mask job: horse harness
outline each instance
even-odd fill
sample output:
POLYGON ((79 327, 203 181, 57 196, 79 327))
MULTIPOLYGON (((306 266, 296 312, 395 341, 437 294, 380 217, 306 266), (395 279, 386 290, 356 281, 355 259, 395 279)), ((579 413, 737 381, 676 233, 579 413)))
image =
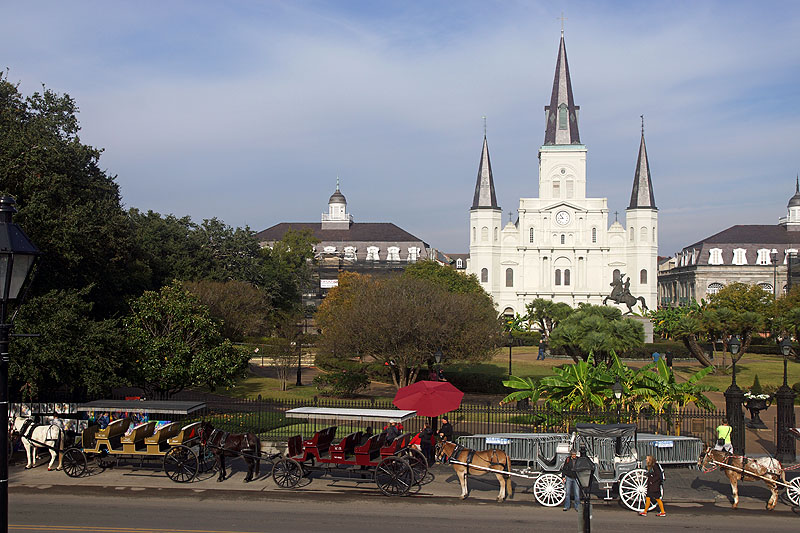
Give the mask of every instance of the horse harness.
MULTIPOLYGON (((36 428, 41 427, 53 426, 53 424, 37 424, 33 418, 26 418, 18 433, 20 438, 24 438, 34 445, 47 448, 53 448, 47 442, 51 442, 55 445, 54 447, 58 448, 58 444, 60 440, 61 432, 59 431, 56 438, 46 438, 50 436, 49 429, 45 434, 44 442, 40 442, 33 438, 32 439, 33 432, 36 428)), ((59 430, 61 429, 56 426, 59 430)))
MULTIPOLYGON (((464 462, 466 467, 466 475, 470 475, 470 465, 477 451, 466 447, 458 443, 454 443, 455 448, 451 454, 446 459, 445 463, 450 465, 452 458, 457 458, 460 453, 467 450, 467 456, 464 462)), ((505 467, 505 463, 499 462, 497 460, 497 450, 493 449, 491 457, 489 461, 490 466, 500 466, 505 467)))
MULTIPOLYGON (((234 450, 228 450, 225 446, 230 435, 230 432, 220 430, 215 428, 204 444, 205 445, 223 452, 228 452, 234 450), (214 439, 219 435, 218 444, 213 444, 214 439)), ((249 433, 244 433, 242 436, 244 442, 248 441, 249 433)), ((243 448, 241 452, 252 451, 248 448, 243 448)))

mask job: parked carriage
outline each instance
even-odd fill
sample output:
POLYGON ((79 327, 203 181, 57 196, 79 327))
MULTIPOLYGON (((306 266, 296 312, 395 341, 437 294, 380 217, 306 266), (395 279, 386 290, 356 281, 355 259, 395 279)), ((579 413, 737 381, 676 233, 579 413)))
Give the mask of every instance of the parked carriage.
MULTIPOLYGON (((594 477, 599 488, 605 492, 605 500, 613 500, 612 492, 616 491, 621 502, 630 509, 639 512, 644 510, 647 477, 637 450, 637 439, 636 426, 629 424, 577 424, 575 432, 570 437, 542 434, 540 438, 530 439, 525 469, 500 472, 514 477, 533 480, 533 494, 538 503, 545 506, 554 507, 563 504, 565 497, 565 487, 560 471, 571 450, 585 449, 594 466, 594 477)), ((485 437, 485 444, 511 444, 511 439, 499 434, 495 438, 485 437)), ((469 437, 459 439, 468 441, 469 437)), ((462 464, 456 460, 451 463, 462 464)))
MULTIPOLYGON (((317 472, 338 480, 348 480, 358 482, 373 481, 384 494, 390 496, 405 496, 415 487, 422 483, 427 473, 428 464, 423 454, 409 444, 414 434, 403 434, 387 444, 385 431, 379 431, 371 436, 360 430, 343 436, 337 436, 338 425, 333 425, 315 432, 313 436, 305 439, 299 434, 289 438, 287 455, 274 463, 272 476, 276 484, 283 488, 294 488, 310 472, 317 472)), ((288 410, 285 416, 310 421, 358 421, 365 427, 381 426, 393 422, 401 423, 416 416, 416 411, 383 409, 344 409, 306 407, 288 410)))
POLYGON ((205 403, 178 401, 99 400, 78 406, 78 412, 110 413, 115 412, 128 413, 127 417, 114 420, 101 430, 97 424, 84 429, 75 445, 64 451, 63 469, 69 477, 80 477, 87 473, 91 461, 102 469, 117 465, 122 461, 137 462, 141 464, 148 462, 160 462, 167 476, 176 483, 191 482, 199 473, 211 468, 212 459, 199 447, 199 432, 200 422, 174 422, 158 425, 157 420, 182 418, 205 408, 205 403), (134 418, 138 419, 146 418, 146 422, 136 424, 134 418))

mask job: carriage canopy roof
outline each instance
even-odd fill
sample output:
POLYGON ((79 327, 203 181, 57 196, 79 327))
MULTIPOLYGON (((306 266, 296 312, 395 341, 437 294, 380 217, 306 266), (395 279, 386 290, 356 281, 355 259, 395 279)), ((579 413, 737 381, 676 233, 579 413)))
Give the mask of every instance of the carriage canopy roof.
POLYGON ((578 436, 604 438, 615 438, 619 437, 628 438, 635 438, 636 434, 636 425, 632 424, 584 424, 578 423, 576 426, 578 436))
POLYGON ((167 401, 135 400, 97 400, 76 406, 78 412, 94 412, 98 411, 121 412, 144 414, 155 414, 186 415, 202 409, 206 407, 205 402, 189 401, 167 401))
POLYGON ((291 418, 299 418, 319 420, 352 420, 368 422, 370 421, 391 422, 403 422, 416 416, 416 410, 376 409, 338 408, 302 407, 286 411, 285 416, 291 418))

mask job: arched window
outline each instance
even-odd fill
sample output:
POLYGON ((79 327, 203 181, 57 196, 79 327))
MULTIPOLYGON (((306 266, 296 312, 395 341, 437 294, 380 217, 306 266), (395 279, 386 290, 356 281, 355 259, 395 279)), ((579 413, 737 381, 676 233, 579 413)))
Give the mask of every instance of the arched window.
POLYGON ((563 278, 564 284, 565 286, 569 286, 571 282, 571 273, 570 269, 564 269, 563 278))
POLYGON ((565 234, 561 234, 560 237, 560 242, 562 245, 565 244, 565 234))
POLYGON ((488 282, 488 270, 487 268, 483 268, 482 270, 481 268, 481 282, 485 283, 488 282))
POLYGON ((657 238, 656 228, 655 225, 652 229, 652 241, 655 242, 656 242, 657 238))
POLYGON ((597 228, 595 227, 593 227, 591 231, 591 242, 593 243, 597 243, 597 228))
POLYGON ((476 228, 474 227, 472 227, 472 240, 475 241, 476 239, 476 228))
POLYGON ((487 242, 489 237, 489 232, 488 227, 484 226, 481 231, 481 239, 483 242, 487 242))
POLYGON ((558 180, 554 180, 552 185, 553 193, 553 198, 560 198, 560 181, 558 180))
POLYGON ((640 241, 644 243, 648 242, 647 241, 647 227, 643 226, 640 229, 640 241))
POLYGON ((566 180, 566 198, 573 198, 574 194, 574 181, 572 180, 566 180))
POLYGON ((758 283, 758 286, 763 290, 767 292, 772 293, 773 291, 773 287, 771 283, 763 282, 762 283, 758 283))
POLYGON ((640 272, 640 284, 647 284, 648 282, 648 278, 647 271, 646 269, 642 269, 640 272))
POLYGON ((567 129, 568 123, 568 110, 566 104, 562 103, 558 108, 559 114, 559 129, 567 129))
POLYGON ((513 287, 514 280, 514 276, 513 269, 511 268, 507 268, 506 271, 506 287, 513 287))
POLYGON ((493 235, 493 239, 495 242, 499 239, 498 238, 499 231, 497 227, 496 228, 495 226, 493 235))
POLYGON ((463 268, 463 263, 461 258, 458 258, 456 262, 456 268, 463 268))
POLYGON ((629 229, 629 239, 632 243, 634 240, 634 229, 635 228, 631 227, 629 229))
POLYGON ((534 229, 532 226, 529 230, 529 241, 530 243, 534 243, 534 229))
POLYGON ((710 284, 709 284, 707 288, 707 294, 716 294, 724 287, 722 283, 714 282, 710 284))
POLYGON ((555 269, 555 285, 560 286, 561 284, 561 270, 559 269, 555 269))

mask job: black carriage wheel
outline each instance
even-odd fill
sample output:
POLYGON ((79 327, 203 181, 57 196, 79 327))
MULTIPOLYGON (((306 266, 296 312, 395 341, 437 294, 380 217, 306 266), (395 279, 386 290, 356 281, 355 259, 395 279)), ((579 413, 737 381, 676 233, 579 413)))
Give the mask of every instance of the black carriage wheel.
POLYGON ((414 484, 420 485, 427 475, 428 469, 428 464, 426 459, 421 452, 414 448, 405 448, 396 454, 408 462, 414 474, 414 484))
POLYGON ((199 473, 205 473, 212 472, 216 471, 216 459, 212 450, 210 447, 201 445, 198 449, 199 465, 199 473))
POLYGON ((409 463, 405 459, 395 456, 386 457, 376 468, 374 478, 377 485, 382 492, 388 496, 403 496, 407 494, 414 483, 414 473, 409 463))
POLYGON ((67 476, 75 478, 80 477, 85 474, 87 467, 87 460, 83 451, 77 448, 69 448, 64 453, 62 459, 62 468, 67 476))
POLYGON ((172 481, 179 483, 184 483, 192 481, 197 475, 199 467, 199 462, 196 454, 189 448, 183 445, 179 445, 170 448, 164 456, 164 471, 172 481))
POLYGON ((273 464, 272 475, 273 479, 278 486, 282 488, 293 488, 298 485, 303 476, 303 469, 301 464, 295 460, 290 458, 283 458, 273 464))

